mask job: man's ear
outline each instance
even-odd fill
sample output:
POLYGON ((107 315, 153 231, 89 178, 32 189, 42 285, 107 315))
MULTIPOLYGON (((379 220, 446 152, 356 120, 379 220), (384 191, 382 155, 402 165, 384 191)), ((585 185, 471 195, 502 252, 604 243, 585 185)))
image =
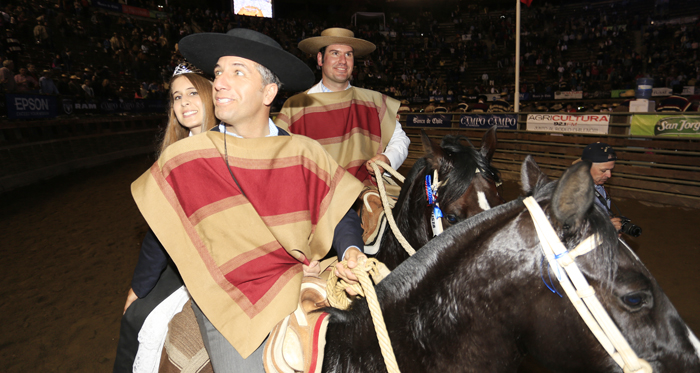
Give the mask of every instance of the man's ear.
POLYGON ((263 102, 265 106, 270 106, 277 94, 279 89, 278 85, 273 83, 270 83, 263 88, 263 96, 264 94, 263 102))
POLYGON ((322 66, 323 64, 323 53, 319 52, 318 51, 317 58, 317 62, 318 66, 322 66))

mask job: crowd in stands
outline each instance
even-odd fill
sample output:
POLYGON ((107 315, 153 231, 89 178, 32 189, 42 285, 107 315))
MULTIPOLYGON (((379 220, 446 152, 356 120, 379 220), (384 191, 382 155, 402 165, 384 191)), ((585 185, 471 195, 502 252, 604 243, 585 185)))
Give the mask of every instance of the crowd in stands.
MULTIPOLYGON (((353 84, 382 92, 411 103, 427 102, 429 97, 453 97, 451 109, 466 97, 474 98, 484 94, 499 94, 511 103, 514 93, 515 13, 511 10, 491 10, 473 2, 440 11, 417 11, 413 13, 389 14, 385 23, 368 21, 354 27, 317 17, 264 19, 232 15, 230 11, 166 8, 170 16, 162 20, 138 18, 93 7, 87 0, 68 1, 21 0, 9 2, 0 12, 0 92, 37 93, 88 99, 164 98, 173 69, 182 59, 177 50, 177 42, 184 36, 197 32, 223 32, 236 27, 248 27, 272 36, 286 49, 316 67, 315 56, 304 56, 296 47, 299 41, 334 25, 353 28, 357 35, 376 44, 378 49, 369 56, 355 62, 353 84)), ((675 9, 646 7, 624 1, 554 6, 544 3, 523 7, 520 67, 520 93, 550 94, 556 91, 584 91, 584 98, 595 98, 601 92, 634 88, 637 78, 654 77, 654 87, 695 86, 700 76, 699 42, 700 24, 697 19, 682 23, 669 22, 685 14, 675 9)), ((157 6, 152 2, 141 1, 136 4, 149 8, 157 6)), ((677 2, 700 11, 700 4, 677 2)), ((576 110, 586 105, 572 104, 576 110)), ((530 105, 533 112, 540 105, 530 105)))

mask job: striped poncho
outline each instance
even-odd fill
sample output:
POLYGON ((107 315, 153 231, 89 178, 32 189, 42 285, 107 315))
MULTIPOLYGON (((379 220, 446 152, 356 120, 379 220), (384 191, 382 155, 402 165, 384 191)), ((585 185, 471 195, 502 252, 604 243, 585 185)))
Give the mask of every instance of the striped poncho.
POLYGON ((339 164, 365 184, 370 185, 370 176, 365 167, 365 163, 374 156, 382 153, 391 139, 396 125, 396 115, 400 102, 377 92, 356 87, 352 87, 346 90, 338 92, 309 94, 305 93, 297 94, 286 101, 275 122, 277 126, 290 132, 310 137, 318 141, 339 164))
POLYGON ((302 263, 322 259, 331 247, 334 228, 351 206, 362 188, 361 183, 341 167, 313 140, 298 135, 244 139, 209 131, 204 134, 181 140, 167 148, 156 163, 132 184, 132 193, 140 211, 175 263, 191 295, 211 322, 244 358, 249 356, 262 342, 276 323, 293 311, 297 305, 302 275, 302 263), (223 161, 225 139, 231 169, 243 190, 242 195, 223 161))

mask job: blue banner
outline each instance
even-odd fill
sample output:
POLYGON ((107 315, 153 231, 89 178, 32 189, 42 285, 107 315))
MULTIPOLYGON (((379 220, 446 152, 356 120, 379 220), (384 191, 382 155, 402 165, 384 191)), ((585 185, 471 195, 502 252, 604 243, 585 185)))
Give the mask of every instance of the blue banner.
POLYGON ((436 114, 424 115, 408 114, 407 116, 406 125, 409 127, 452 127, 451 119, 452 121, 452 115, 436 114))
POLYGON ((529 99, 534 100, 552 100, 553 98, 553 94, 551 93, 542 93, 540 94, 536 93, 532 93, 529 99))
POLYGON ((78 114, 97 113, 107 114, 114 113, 167 113, 168 107, 168 100, 142 99, 99 100, 70 99, 62 99, 62 113, 68 115, 78 114))
POLYGON ((24 94, 6 94, 6 100, 7 114, 9 119, 31 119, 54 118, 57 114, 57 100, 55 96, 24 94))
POLYGON ((93 0, 92 3, 93 6, 120 13, 122 12, 122 8, 121 4, 109 1, 103 0, 93 0))
POLYGON ((518 116, 517 114, 462 114, 460 117, 460 121, 459 128, 472 128, 487 129, 495 125, 500 129, 517 130, 518 116))

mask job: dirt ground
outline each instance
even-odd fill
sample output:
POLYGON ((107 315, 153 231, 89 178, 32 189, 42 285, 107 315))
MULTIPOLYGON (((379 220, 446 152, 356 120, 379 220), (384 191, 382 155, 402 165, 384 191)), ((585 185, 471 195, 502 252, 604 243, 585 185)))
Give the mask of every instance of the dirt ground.
MULTIPOLYGON (((0 195, 1 254, 5 268, 0 279, 0 360, 5 372, 111 372, 117 342, 121 312, 146 226, 130 196, 130 183, 149 167, 153 160, 147 157, 135 157, 100 167, 63 176, 0 195)), ((660 283, 691 329, 700 333, 700 241, 697 236, 700 225, 699 211, 650 205, 632 200, 616 200, 622 211, 644 230, 642 237, 630 240, 632 246, 660 283)), ((517 183, 504 184, 504 195, 508 201, 519 193, 517 183)), ((534 372, 534 368, 523 368, 523 371, 534 372)))

